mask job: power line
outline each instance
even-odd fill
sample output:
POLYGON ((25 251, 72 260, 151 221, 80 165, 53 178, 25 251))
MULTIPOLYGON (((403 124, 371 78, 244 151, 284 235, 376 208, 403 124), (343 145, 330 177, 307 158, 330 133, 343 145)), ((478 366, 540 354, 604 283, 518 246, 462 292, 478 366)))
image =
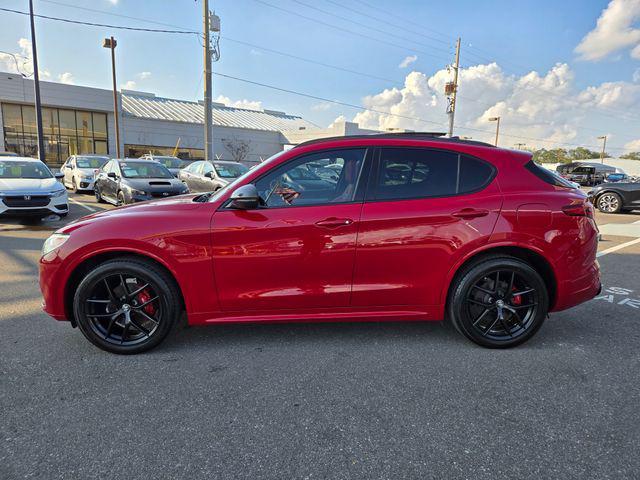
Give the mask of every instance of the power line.
MULTIPOLYGON (((310 21, 316 24, 320 24, 339 31, 343 33, 347 33, 380 43, 395 47, 407 51, 418 53, 441 60, 445 57, 440 56, 424 51, 390 42, 376 37, 346 29, 337 25, 310 17, 305 15, 270 3, 263 0, 253 0, 256 2, 264 5, 284 12, 310 21)), ((379 32, 384 34, 386 32, 379 32)))
MULTIPOLYGON (((213 72, 214 75, 233 80, 282 92, 316 100, 374 113, 416 121, 441 127, 446 127, 446 125, 438 122, 417 117, 408 116, 365 107, 358 105, 305 93, 284 88, 230 75, 219 72, 213 72)), ((577 146, 596 148, 601 146, 579 144, 555 141, 539 138, 502 133, 502 136, 514 138, 531 140, 541 142, 579 147, 577 146)), ((494 135, 494 131, 483 130, 471 127, 465 127, 459 126, 456 128, 470 131, 494 135)), ((610 147, 610 150, 624 150, 624 148, 618 147, 610 147)), ((543 124, 547 126, 552 124, 543 124)))
MULTIPOLYGON (((155 29, 136 27, 123 26, 107 24, 88 22, 44 15, 38 14, 35 17, 67 23, 85 25, 85 26, 100 27, 125 30, 138 31, 150 33, 184 34, 193 34, 200 35, 200 33, 195 31, 175 30, 155 29)), ((0 7, 0 11, 4 11, 22 15, 29 16, 29 13, 17 10, 0 7)))

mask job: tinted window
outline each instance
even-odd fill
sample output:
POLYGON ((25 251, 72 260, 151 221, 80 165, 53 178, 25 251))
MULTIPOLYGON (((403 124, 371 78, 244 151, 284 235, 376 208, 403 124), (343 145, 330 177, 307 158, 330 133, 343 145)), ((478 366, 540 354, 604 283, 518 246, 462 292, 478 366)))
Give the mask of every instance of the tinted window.
POLYGON ((493 174, 493 168, 489 164, 477 159, 465 156, 461 156, 460 161, 460 170, 457 194, 466 193, 479 190, 489 182, 493 174))
POLYGON ((256 187, 261 197, 269 207, 281 207, 353 202, 355 198, 358 183, 364 162, 366 149, 335 150, 306 155, 295 159, 267 174, 256 182, 256 187), (318 174, 317 169, 329 165, 340 165, 334 172, 332 178, 328 178, 323 175, 318 174))
POLYGON ((529 160, 524 166, 528 171, 532 173, 537 177, 547 183, 552 185, 567 188, 575 188, 573 184, 562 177, 560 175, 537 164, 533 160, 529 160))
POLYGON ((432 150, 397 148, 381 150, 380 163, 375 190, 375 199, 406 199, 435 196, 442 196, 455 194, 457 189, 458 161, 458 155, 453 153, 432 150))
POLYGON ((148 161, 138 162, 128 162, 120 162, 120 167, 122 171, 122 175, 126 178, 173 178, 173 176, 166 167, 157 163, 148 161))

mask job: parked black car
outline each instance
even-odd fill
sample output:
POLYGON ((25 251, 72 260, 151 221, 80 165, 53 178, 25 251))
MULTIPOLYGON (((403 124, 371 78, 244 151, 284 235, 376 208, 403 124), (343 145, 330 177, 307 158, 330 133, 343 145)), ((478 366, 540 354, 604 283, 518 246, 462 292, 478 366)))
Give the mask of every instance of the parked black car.
POLYGON ((180 180, 176 179, 166 167, 154 161, 144 160, 114 159, 105 164, 96 178, 94 190, 97 201, 106 201, 118 205, 123 205, 131 203, 173 196, 188 193, 188 189, 180 180))
POLYGON ((171 173, 177 178, 180 170, 190 165, 194 160, 189 160, 181 159, 177 157, 173 156, 166 156, 147 154, 140 157, 140 159, 148 160, 152 160, 157 162, 163 165, 168 168, 171 173))
POLYGON ((603 182, 608 174, 615 173, 618 171, 615 167, 601 163, 591 162, 572 162, 567 164, 563 164, 556 167, 556 171, 564 178, 581 185, 586 185, 590 186, 597 185, 603 182))
POLYGON ((178 178, 186 184, 191 192, 209 192, 218 190, 236 179, 248 171, 247 167, 240 163, 227 161, 218 161, 214 162, 202 161, 198 161, 179 171, 178 178))
POLYGON ((598 186, 591 190, 588 195, 592 203, 603 213, 617 213, 636 209, 640 209, 640 183, 624 182, 626 183, 605 183, 598 186))

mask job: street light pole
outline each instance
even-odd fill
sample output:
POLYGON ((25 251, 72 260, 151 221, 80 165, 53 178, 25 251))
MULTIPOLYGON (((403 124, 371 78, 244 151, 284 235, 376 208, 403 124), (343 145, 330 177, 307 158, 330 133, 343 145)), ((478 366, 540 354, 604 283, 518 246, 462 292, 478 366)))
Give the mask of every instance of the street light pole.
POLYGON ((33 8, 33 0, 29 0, 30 22, 31 32, 32 52, 34 76, 34 85, 35 111, 37 132, 38 152, 38 157, 40 161, 45 162, 44 136, 43 135, 42 118, 41 103, 39 77, 36 40, 34 15, 33 8))
POLYGON ((497 122, 496 129, 495 142, 495 146, 498 146, 499 133, 500 123, 501 117, 499 116, 495 117, 491 117, 487 120, 497 122))
POLYGON ((204 44, 204 121, 205 130, 204 133, 205 160, 210 161, 214 160, 212 116, 212 72, 211 74, 212 65, 210 39, 210 31, 209 0, 203 0, 203 22, 204 44))
POLYGON ((598 137, 598 139, 603 140, 603 144, 601 153, 600 158, 601 160, 601 164, 603 164, 604 160, 605 151, 607 139, 607 135, 602 136, 598 137))
POLYGON ((117 43, 113 36, 109 38, 105 38, 103 42, 103 47, 111 49, 112 71, 113 92, 114 112, 115 135, 116 139, 116 154, 117 158, 121 158, 120 140, 118 100, 117 89, 116 73, 115 54, 115 50, 117 43))
POLYGON ((453 66, 454 72, 454 79, 451 86, 450 102, 448 110, 449 120, 448 136, 453 137, 454 121, 456 107, 457 95, 458 82, 459 68, 460 48, 461 40, 459 37, 456 44, 455 65, 453 66))

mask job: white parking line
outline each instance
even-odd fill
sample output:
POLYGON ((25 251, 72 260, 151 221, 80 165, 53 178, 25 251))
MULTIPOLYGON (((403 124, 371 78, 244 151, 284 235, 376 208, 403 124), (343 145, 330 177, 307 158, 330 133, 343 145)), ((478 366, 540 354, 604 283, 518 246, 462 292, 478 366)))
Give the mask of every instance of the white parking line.
POLYGON ((640 243, 640 238, 636 238, 636 239, 630 241, 613 247, 609 248, 597 253, 597 257, 600 257, 606 255, 633 245, 636 244, 640 243))
POLYGON ((91 212, 96 212, 97 210, 87 205, 77 201, 75 199, 71 198, 69 198, 69 201, 74 204, 82 207, 91 212))

